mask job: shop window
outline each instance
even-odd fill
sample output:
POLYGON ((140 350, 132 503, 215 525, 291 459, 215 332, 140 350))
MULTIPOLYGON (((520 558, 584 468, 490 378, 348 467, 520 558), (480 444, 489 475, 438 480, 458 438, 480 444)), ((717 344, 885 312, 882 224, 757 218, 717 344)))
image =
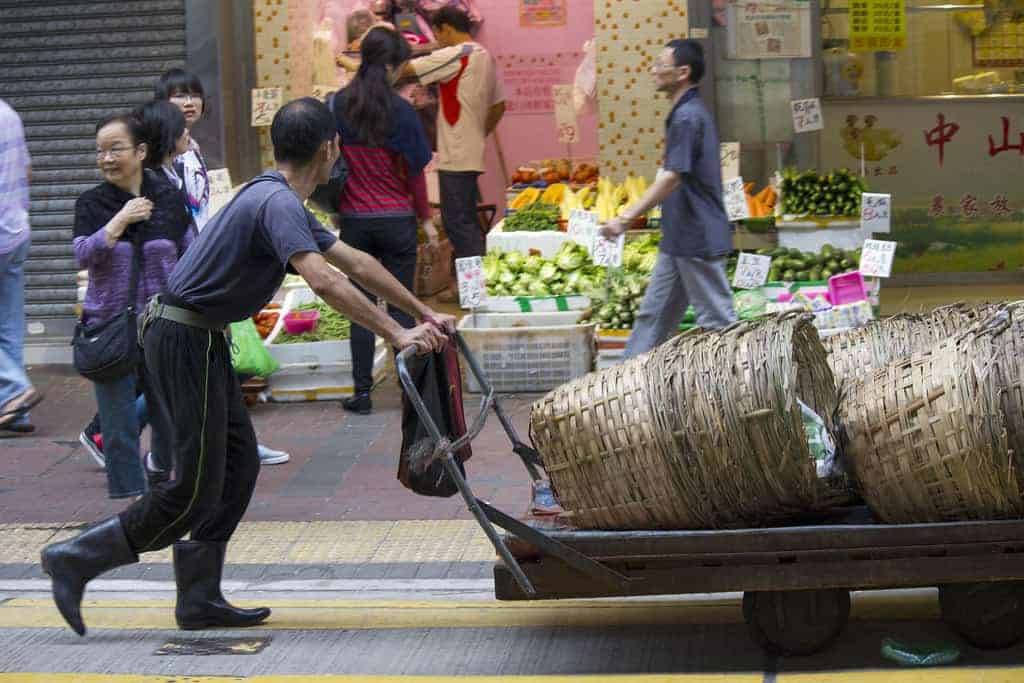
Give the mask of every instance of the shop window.
POLYGON ((935 0, 905 0, 905 18, 897 8, 903 3, 893 0, 822 0, 822 33, 826 96, 901 96, 970 95, 1024 92, 1024 11, 1020 3, 992 1, 954 4, 935 0), (867 12, 891 11, 889 27, 897 27, 905 20, 904 36, 900 37, 894 32, 874 34, 866 23, 867 12))

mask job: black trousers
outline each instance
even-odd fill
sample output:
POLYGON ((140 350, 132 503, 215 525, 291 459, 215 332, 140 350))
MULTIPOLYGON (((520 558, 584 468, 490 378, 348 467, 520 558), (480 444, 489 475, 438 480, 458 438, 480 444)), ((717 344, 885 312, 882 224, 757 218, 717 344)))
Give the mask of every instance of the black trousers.
POLYGON ((192 540, 228 542, 250 503, 260 468, 255 434, 231 360, 225 335, 158 318, 145 333, 144 350, 148 381, 145 391, 154 430, 164 430, 177 477, 150 489, 141 499, 122 512, 120 518, 134 551, 142 553, 166 547, 190 532, 192 540))
POLYGON ((459 258, 484 255, 486 250, 485 241, 477 208, 478 200, 480 195, 477 181, 480 173, 440 171, 438 175, 442 218, 444 228, 453 246, 454 258, 459 258))
MULTIPOLYGON (((404 286, 411 291, 414 285, 418 241, 417 236, 417 222, 414 216, 402 217, 344 218, 340 238, 348 245, 372 255, 404 286)), ((375 342, 375 335, 369 330, 354 323, 351 327, 350 347, 352 354, 354 389, 356 393, 369 393, 373 385, 372 377, 375 342)), ((399 309, 389 305, 388 313, 400 325, 409 329, 415 325, 413 318, 399 309)), ((377 303, 376 297, 361 287, 358 283, 354 283, 372 302, 377 303)))

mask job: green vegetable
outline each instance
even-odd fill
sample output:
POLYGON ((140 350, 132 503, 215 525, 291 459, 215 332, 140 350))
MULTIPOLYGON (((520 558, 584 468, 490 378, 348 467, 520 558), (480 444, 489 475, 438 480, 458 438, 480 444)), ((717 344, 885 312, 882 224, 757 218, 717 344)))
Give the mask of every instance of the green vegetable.
POLYGON ((557 205, 535 203, 508 216, 505 220, 504 229, 509 232, 520 231, 558 231, 558 221, 560 217, 560 209, 557 205))
POLYGON ((296 335, 292 335, 283 330, 275 340, 274 344, 304 343, 343 340, 350 339, 351 322, 325 303, 311 303, 298 306, 293 310, 301 311, 306 310, 316 310, 321 313, 316 327, 313 331, 296 335))

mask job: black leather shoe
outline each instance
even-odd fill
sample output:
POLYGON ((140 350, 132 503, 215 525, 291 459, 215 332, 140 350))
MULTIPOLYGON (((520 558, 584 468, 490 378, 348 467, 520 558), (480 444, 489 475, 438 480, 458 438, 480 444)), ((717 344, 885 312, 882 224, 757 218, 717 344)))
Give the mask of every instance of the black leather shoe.
POLYGON ((26 422, 16 422, 3 427, 0 431, 5 431, 18 434, 30 434, 36 432, 36 427, 32 423, 26 422))
POLYGON ((82 637, 86 630, 81 614, 81 602, 87 582, 109 570, 139 561, 137 554, 132 550, 119 518, 113 517, 89 529, 72 539, 47 546, 41 553, 41 562, 44 572, 52 578, 52 588, 54 600, 61 614, 72 629, 82 637))
POLYGON ((170 480, 170 472, 159 468, 153 457, 152 451, 147 453, 143 460, 144 470, 148 486, 151 489, 170 480))
POLYGON ((342 406, 344 410, 362 415, 369 415, 372 411, 372 402, 368 393, 357 393, 350 397, 342 400, 342 406))
POLYGON ((199 541, 179 541, 173 545, 173 560, 177 591, 177 600, 175 616, 179 628, 183 630, 197 630, 210 628, 255 626, 268 618, 272 611, 265 607, 249 609, 236 607, 227 602, 221 591, 221 581, 227 543, 199 541))

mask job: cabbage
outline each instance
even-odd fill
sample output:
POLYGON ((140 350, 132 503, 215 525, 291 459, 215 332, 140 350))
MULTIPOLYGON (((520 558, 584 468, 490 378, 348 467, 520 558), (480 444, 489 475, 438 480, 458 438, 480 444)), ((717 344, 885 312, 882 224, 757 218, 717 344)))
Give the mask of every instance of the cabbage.
POLYGON ((554 264, 550 262, 545 262, 539 272, 539 278, 544 281, 549 281, 555 279, 558 275, 558 267, 554 264))
POLYGON ((498 281, 502 286, 509 287, 515 283, 516 279, 516 275, 506 267, 498 273, 498 281))
POLYGON ((523 270, 525 264, 526 258, 524 255, 516 251, 505 253, 504 258, 504 263, 513 272, 518 273, 523 270))
POLYGON ((547 296, 551 293, 546 284, 541 280, 535 280, 528 285, 527 291, 530 296, 547 296))

